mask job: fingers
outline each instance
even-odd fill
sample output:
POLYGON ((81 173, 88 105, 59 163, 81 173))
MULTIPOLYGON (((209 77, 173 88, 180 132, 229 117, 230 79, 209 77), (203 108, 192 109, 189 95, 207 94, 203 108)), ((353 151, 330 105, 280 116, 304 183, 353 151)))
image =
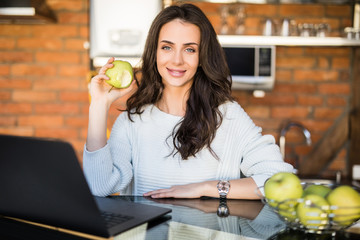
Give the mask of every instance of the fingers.
POLYGON ((102 66, 97 75, 92 78, 92 80, 96 80, 97 81, 102 80, 106 79, 104 80, 109 80, 109 77, 105 74, 106 70, 113 67, 114 65, 111 63, 115 60, 114 57, 112 57, 108 59, 107 63, 103 66, 102 66))
POLYGON ((104 83, 106 82, 104 81, 109 80, 109 79, 110 78, 105 75, 101 75, 99 74, 95 76, 91 79, 90 86, 90 90, 93 89, 98 89, 98 90, 102 88, 107 86, 108 85, 104 83))
POLYGON ((153 198, 165 198, 174 197, 172 188, 168 189, 161 189, 148 192, 143 194, 143 196, 149 196, 153 198))
POLYGON ((114 57, 110 57, 107 62, 107 63, 111 63, 116 59, 114 57))
POLYGON ((105 75, 106 70, 113 67, 114 65, 112 64, 114 61, 115 60, 114 57, 112 57, 108 59, 107 63, 103 66, 102 67, 99 71, 99 74, 97 75, 105 75))
POLYGON ((163 191, 167 189, 159 189, 161 190, 156 190, 148 192, 143 194, 145 196, 149 196, 161 193, 163 191))
POLYGON ((198 198, 202 196, 201 193, 201 188, 202 184, 196 183, 192 183, 194 184, 179 185, 173 186, 167 189, 160 189, 148 192, 144 194, 144 196, 148 196, 154 198, 198 198))

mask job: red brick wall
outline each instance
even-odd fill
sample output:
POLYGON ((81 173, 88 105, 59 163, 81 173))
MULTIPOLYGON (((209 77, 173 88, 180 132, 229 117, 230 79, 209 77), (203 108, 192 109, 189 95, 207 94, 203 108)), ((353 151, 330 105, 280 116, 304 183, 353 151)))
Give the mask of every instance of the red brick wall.
MULTIPOLYGON (((88 112, 88 99, 87 83, 89 72, 89 57, 84 45, 89 39, 89 5, 88 0, 47 0, 48 5, 55 11, 59 23, 42 25, 0 25, 0 133, 33 136, 60 138, 72 142, 80 157, 86 137, 88 112)), ((266 94, 265 99, 254 98, 250 92, 234 91, 234 95, 256 123, 263 127, 265 133, 273 134, 278 139, 279 131, 284 122, 290 119, 303 123, 312 132, 314 145, 349 106, 351 97, 352 59, 352 48, 345 47, 277 47, 276 83, 274 90, 266 94)), ((298 22, 328 22, 332 25, 331 36, 340 36, 345 26, 351 26, 351 6, 330 5, 256 5, 246 4, 246 34, 261 34, 263 20, 268 17, 275 19, 290 17, 298 22)), ((291 159, 297 154, 302 159, 312 148, 303 144, 303 136, 295 129, 287 133, 287 156, 291 159)), ((206 12, 216 29, 219 29, 220 19, 218 14, 219 4, 199 3, 198 5, 206 12)), ((324 174, 333 175, 333 170, 345 170, 346 150, 343 150, 324 174)), ((110 128, 118 112, 112 108, 109 124, 110 128)))
POLYGON ((88 105, 87 76, 89 69, 89 61, 88 52, 83 45, 89 38, 88 0, 48 0, 48 4, 55 12, 58 18, 58 23, 42 25, 0 25, 0 132, 8 134, 61 138, 71 142, 80 154, 82 150, 86 135, 88 105))

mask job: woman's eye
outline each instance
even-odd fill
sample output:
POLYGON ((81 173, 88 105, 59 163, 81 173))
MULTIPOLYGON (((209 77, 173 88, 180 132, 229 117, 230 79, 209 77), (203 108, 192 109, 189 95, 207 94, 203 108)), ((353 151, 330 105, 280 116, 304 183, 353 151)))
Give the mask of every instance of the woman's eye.
POLYGON ((195 49, 191 48, 187 48, 186 51, 190 53, 195 53, 196 52, 195 49))
POLYGON ((169 50, 172 49, 168 46, 163 46, 162 49, 165 50, 169 50))

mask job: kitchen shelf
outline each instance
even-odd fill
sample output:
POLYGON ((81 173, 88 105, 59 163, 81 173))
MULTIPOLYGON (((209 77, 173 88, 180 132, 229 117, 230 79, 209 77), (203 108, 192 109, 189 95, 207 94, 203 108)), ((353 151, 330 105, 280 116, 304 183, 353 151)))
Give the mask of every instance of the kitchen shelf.
MULTIPOLYGON (((360 46, 360 40, 350 40, 346 38, 336 37, 303 37, 291 36, 287 37, 277 36, 269 36, 233 35, 218 35, 218 38, 222 46, 282 46, 331 46, 337 47, 356 46, 360 46)), ((95 57, 93 60, 93 66, 98 67, 103 66, 107 61, 109 57, 95 57)), ((133 57, 121 56, 120 58, 123 60, 129 61, 133 66, 137 66, 140 61, 140 57, 133 57)))
POLYGON ((360 40, 350 39, 338 37, 306 37, 290 36, 286 37, 278 36, 255 36, 245 35, 247 36, 239 35, 218 35, 218 38, 222 46, 251 45, 251 46, 258 45, 263 46, 267 45, 284 46, 341 46, 360 46, 360 40))

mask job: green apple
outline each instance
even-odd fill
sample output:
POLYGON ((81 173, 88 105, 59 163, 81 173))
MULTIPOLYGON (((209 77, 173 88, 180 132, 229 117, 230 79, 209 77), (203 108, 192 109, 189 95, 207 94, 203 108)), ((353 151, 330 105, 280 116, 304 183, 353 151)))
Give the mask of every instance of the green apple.
POLYGON ((133 69, 130 63, 126 61, 116 60, 113 63, 113 67, 106 70, 105 74, 109 77, 109 80, 104 81, 113 87, 118 88, 125 88, 129 87, 133 79, 133 69))
POLYGON ((290 222, 294 222, 296 219, 297 218, 296 207, 298 203, 298 199, 290 199, 280 202, 277 206, 277 212, 286 220, 290 222))
POLYGON ((355 221, 360 218, 360 194, 355 190, 351 187, 347 185, 342 185, 337 187, 328 194, 327 199, 332 208, 332 213, 334 214, 333 221, 342 226, 347 226, 351 224, 355 221))
POLYGON ((297 215, 301 224, 305 226, 306 228, 311 229, 319 230, 324 228, 325 226, 329 224, 329 218, 330 208, 329 204, 326 199, 318 195, 314 194, 309 194, 304 197, 302 202, 297 205, 297 215))
POLYGON ((317 185, 313 184, 308 186, 304 189, 303 196, 305 196, 309 194, 315 194, 323 197, 324 198, 326 197, 328 193, 332 190, 330 187, 323 185, 317 185))
POLYGON ((297 175, 289 172, 280 172, 275 174, 267 180, 264 186, 264 190, 265 196, 269 202, 270 206, 276 207, 279 203, 285 200, 293 199, 297 199, 301 197, 303 192, 303 188, 302 187, 301 182, 297 175))

